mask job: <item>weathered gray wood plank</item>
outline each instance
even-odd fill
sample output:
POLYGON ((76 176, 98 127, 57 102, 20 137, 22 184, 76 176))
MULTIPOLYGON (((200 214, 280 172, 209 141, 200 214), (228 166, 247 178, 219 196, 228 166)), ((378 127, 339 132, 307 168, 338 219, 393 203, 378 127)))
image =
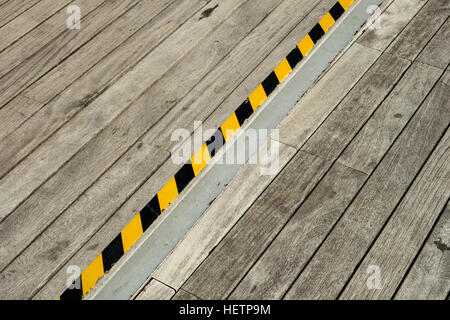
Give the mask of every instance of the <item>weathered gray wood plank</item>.
MULTIPOLYGON (((145 97, 140 99, 118 117, 87 144, 58 171, 0 224, 0 240, 6 244, 7 250, 1 260, 1 266, 5 265, 33 240, 39 233, 51 223, 82 193, 137 141, 142 134, 157 121, 164 114, 171 103, 168 99, 176 99, 183 95, 219 61, 256 25, 276 6, 278 2, 268 1, 246 2, 230 17, 235 24, 225 22, 216 29, 198 46, 190 53, 179 67, 166 74, 168 76, 158 82, 166 89, 165 94, 153 95, 150 100, 145 97), (220 39, 222 45, 214 56, 211 51, 211 44, 220 39), (148 106, 149 100, 153 106, 150 113, 148 106), (185 79, 184 83, 176 82, 180 79, 185 79), (46 198, 47 194, 52 194, 51 199, 46 198), (66 181, 71 181, 70 186, 66 181), (177 85, 173 86, 174 81, 177 85)), ((153 171, 137 170, 136 174, 150 176, 153 171)), ((129 157, 123 156, 124 162, 129 157)), ((125 188, 122 193, 130 191, 125 188)), ((86 127, 78 127, 78 131, 86 127)), ((105 112, 105 105, 101 111, 105 112)), ((149 154, 155 153, 149 150, 149 154)), ((76 134, 85 133, 81 131, 76 134)))
POLYGON ((336 222, 367 178, 366 174, 339 164, 336 164, 318 185, 269 247, 231 294, 230 299, 281 299, 309 259, 336 222))
POLYGON ((16 112, 21 112, 32 117, 6 138, 0 141, 0 148, 5 150, 0 157, 2 163, 1 170, 3 174, 12 168, 24 158, 58 129, 103 92, 108 85, 131 68, 134 63, 154 48, 166 37, 203 5, 205 1, 196 1, 196 6, 190 1, 178 1, 172 6, 166 9, 164 13, 155 17, 165 6, 170 1, 164 0, 155 2, 143 8, 136 7, 120 18, 112 25, 94 39, 33 85, 24 94, 35 98, 32 100, 47 101, 58 94, 64 87, 79 76, 84 69, 88 68, 109 51, 130 35, 126 32, 121 32, 123 36, 116 36, 117 28, 121 29, 125 28, 131 32, 136 31, 135 27, 126 28, 126 24, 141 26, 150 18, 154 18, 147 25, 108 55, 85 74, 80 77, 51 102, 33 115, 33 109, 20 101, 13 101, 0 111, 0 123, 5 122, 9 124, 5 129, 0 129, 1 134, 7 133, 6 128, 13 128, 21 123, 11 121, 11 116, 16 112), (99 50, 97 46, 107 49, 99 50), (42 92, 40 97, 37 92, 42 92))
MULTIPOLYGON (((76 30, 68 30, 66 23, 69 16, 66 11, 66 8, 63 8, 41 24, 26 34, 16 42, 0 53, 0 76, 6 80, 5 75, 7 74, 21 64, 24 63, 26 59, 31 57, 40 50, 47 45, 51 45, 51 41, 56 41, 63 34, 69 33, 73 37, 79 34, 84 34, 84 29, 76 30)), ((77 5, 82 8, 83 21, 86 22, 90 13, 106 1, 100 0, 89 1, 87 0, 78 0, 77 5)), ((2 106, 4 102, 1 103, 2 106)))
MULTIPOLYGON (((208 255, 210 251, 214 248, 240 218, 274 178, 274 176, 260 175, 261 166, 256 164, 250 164, 251 161, 240 169, 232 181, 223 192, 211 205, 185 237, 155 271, 151 276, 178 290, 208 255)), ((279 162, 281 170, 292 157, 296 151, 292 148, 280 144, 279 162)), ((268 145, 264 145, 259 148, 266 148, 268 145)), ((254 155, 252 161, 257 160, 254 155)))
POLYGON ((27 111, 30 110, 34 110, 42 108, 44 105, 41 103, 32 100, 26 97, 20 95, 16 97, 14 105, 22 107, 18 108, 13 107, 6 110, 6 108, 0 109, 0 141, 17 128, 18 124, 23 123, 27 119, 29 115, 27 111))
POLYGON ((439 299, 445 300, 450 288, 450 206, 448 203, 432 232, 407 275, 400 287, 394 298, 397 299, 415 299, 419 300, 430 299, 436 300, 439 299))
POLYGON ((153 278, 150 282, 136 298, 136 300, 170 300, 175 294, 175 290, 160 282, 154 279, 153 278))
POLYGON ((444 70, 448 65, 450 61, 450 20, 448 19, 441 28, 417 58, 417 61, 421 62, 438 67, 444 70))
MULTIPOLYGON (((429 232, 450 197, 450 130, 447 130, 447 134, 443 137, 427 161, 417 177, 377 239, 351 278, 339 299, 388 299, 392 297, 429 232), (376 265, 380 270, 381 283, 379 289, 369 289, 367 285, 367 270, 370 265, 376 265)), ((443 281, 446 293, 450 287, 450 277, 443 281)), ((450 115, 447 111, 447 120, 450 115)), ((448 259, 446 264, 450 263, 448 259)))
MULTIPOLYGON (((41 145, 0 181, 0 201, 4 204, 0 209, 0 220, 2 220, 50 176, 55 172, 90 140, 109 124, 109 136, 113 133, 118 134, 118 129, 127 131, 128 127, 122 127, 121 119, 131 122, 130 129, 139 134, 136 139, 144 132, 140 127, 148 128, 158 120, 157 114, 163 115, 171 105, 175 104, 175 97, 182 95, 196 84, 189 81, 201 77, 213 64, 227 53, 218 49, 216 57, 205 53, 209 44, 219 38, 215 35, 225 29, 238 28, 234 25, 226 24, 218 31, 214 27, 218 26, 239 8, 241 16, 246 8, 242 9, 242 2, 237 0, 231 0, 218 7, 208 18, 199 20, 202 14, 198 13, 193 16, 168 38, 79 113, 64 126, 41 145), (157 104, 153 95, 150 100, 139 96, 144 92, 164 74, 167 80, 158 84, 163 86, 158 93, 157 97, 161 103, 157 104), (208 35, 209 42, 197 47, 198 42, 208 35), (110 123, 125 110, 129 111, 116 120, 116 125, 110 123), (200 65, 192 62, 192 56, 202 61, 200 65), (212 60, 210 64, 204 63, 203 55, 212 60), (174 85, 184 78, 184 87, 174 85), (148 101, 152 101, 152 108, 149 113, 148 101), (194 49, 189 56, 185 58, 185 54, 194 49), (175 93, 170 92, 165 95, 169 88, 175 93), (128 110, 132 103, 133 108, 128 110)), ((238 36, 227 39, 227 35, 224 31, 224 41, 232 47, 232 41, 238 41, 238 36)), ((255 20, 249 20, 246 27, 251 27, 255 20)), ((122 139, 132 140, 130 135, 123 135, 122 139)), ((125 150, 130 144, 120 146, 125 150)), ((107 161, 115 160, 121 153, 116 152, 116 158, 107 161)), ((214 7, 217 2, 213 2, 209 5, 214 7)), ((241 27, 241 37, 245 28, 241 27)), ((261 7, 261 12, 268 7, 261 7)), ((246 6, 252 5, 245 2, 246 6)))
POLYGON ((301 151, 300 150, 284 169, 267 188, 244 215, 181 288, 202 299, 223 299, 227 297, 238 283, 244 274, 256 260, 280 230, 324 174, 330 163, 322 159, 301 151))
MULTIPOLYGON (((404 77, 359 133, 333 167, 279 235, 231 295, 231 298, 280 299, 286 292, 309 259, 343 213, 350 202, 355 196, 368 177, 363 172, 344 167, 338 162, 343 162, 348 166, 350 161, 341 161, 342 157, 346 158, 365 159, 369 157, 370 161, 355 161, 356 164, 363 163, 370 163, 372 169, 381 159, 430 90, 441 74, 440 70, 420 64, 407 72, 404 77), (401 119, 392 117, 395 112, 405 114, 401 119), (375 144, 382 144, 383 147, 375 148, 375 144)), ((295 123, 295 118, 291 118, 288 124, 295 123)), ((341 71, 331 69, 328 73, 341 71)), ((347 68, 352 63, 348 60, 347 68)), ((361 165, 354 168, 360 169, 361 165)), ((369 175, 370 170, 366 170, 369 175)))
POLYGON ((383 52, 408 24, 414 16, 415 16, 428 0, 395 0, 379 18, 377 26, 366 31, 356 42, 360 44, 383 52))
POLYGON ((371 66, 381 54, 378 51, 354 44, 319 81, 310 89, 289 114, 278 126, 279 130, 280 141, 296 148, 300 148, 314 132, 371 66))
POLYGON ((392 144, 395 139, 419 107, 442 74, 442 70, 426 65, 419 63, 413 63, 396 87, 370 119, 350 145, 339 158, 339 161, 347 166, 351 167, 369 174, 371 174, 375 167, 392 144))
POLYGON ((409 65, 407 61, 385 53, 377 61, 352 90, 334 110, 327 119, 321 126, 319 131, 310 138, 301 149, 311 153, 329 159, 336 159, 341 152, 350 142, 359 130, 370 117, 384 99, 395 85, 409 65))
POLYGON ((344 214, 343 218, 338 223, 288 292, 285 298, 292 299, 332 299, 336 298, 357 265, 390 215, 445 130, 448 124, 448 117, 442 117, 442 114, 448 114, 450 110, 449 99, 450 92, 442 82, 438 82, 424 103, 378 166, 363 188, 344 214))
MULTIPOLYGON (((41 77, 68 57, 79 48, 84 45, 113 21, 135 5, 140 0, 112 0, 104 2, 86 15, 83 21, 83 27, 79 30, 70 30, 63 24, 65 32, 61 32, 59 36, 51 41, 45 46, 31 56, 23 59, 15 60, 21 63, 3 77, 0 88, 2 92, 0 99, 0 105, 5 104, 41 77)), ((100 4, 100 0, 96 0, 89 4, 89 9, 96 4, 100 4)), ((64 81, 59 85, 54 86, 57 88, 64 89, 64 81)), ((48 102, 48 100, 38 98, 40 102, 44 103, 48 102)), ((95 46, 98 40, 88 44, 95 46)), ((66 74, 69 81, 74 78, 66 74)), ((157 2, 153 2, 157 7, 161 0, 157 2)), ((13 57, 17 56, 9 53, 8 57, 13 57)), ((101 45, 97 50, 102 53, 101 45)), ((39 29, 39 33, 48 31, 39 29)), ((29 51, 25 47, 26 55, 29 51)), ((126 35, 127 31, 121 31, 126 35)), ((120 40, 121 36, 115 36, 120 40)), ((28 47, 26 42, 22 44, 28 47)), ((74 61, 75 67, 78 62, 74 61)), ((79 75, 78 71, 74 76, 79 75)))
POLYGON ((169 150, 174 147, 175 143, 167 144, 170 139, 169 133, 175 128, 184 128, 192 133, 193 129, 192 124, 194 120, 203 120, 202 126, 204 130, 210 129, 214 130, 220 126, 267 76, 289 53, 298 43, 303 36, 308 33, 311 29, 335 3, 331 0, 321 1, 285 1, 242 42, 230 54, 213 73, 209 74, 169 115, 165 117, 164 125, 158 133, 151 135, 158 137, 158 144, 165 144, 169 150), (178 115, 183 109, 183 120, 178 115))
POLYGON ((414 18, 388 48, 387 51, 400 57, 411 60, 414 60, 445 21, 448 17, 450 13, 450 2, 447 0, 429 0, 414 18))
POLYGON ((26 1, 18 0, 3 0, 1 4, 0 11, 0 27, 2 27, 21 14, 33 6, 37 4, 40 0, 30 0, 26 1))
POLYGON ((7 24, 0 28, 0 37, 2 41, 0 45, 0 52, 2 51, 25 34, 54 14, 73 0, 41 0, 35 5, 15 18, 7 24))
POLYGON ((199 300, 198 298, 188 292, 184 290, 180 289, 175 295, 172 299, 173 300, 187 300, 185 301, 194 300, 199 300))

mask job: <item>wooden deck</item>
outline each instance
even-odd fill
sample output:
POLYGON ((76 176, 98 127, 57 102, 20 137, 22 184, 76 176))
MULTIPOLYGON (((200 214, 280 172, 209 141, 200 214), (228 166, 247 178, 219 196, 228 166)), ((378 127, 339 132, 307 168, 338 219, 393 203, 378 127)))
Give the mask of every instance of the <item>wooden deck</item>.
POLYGON ((168 161, 172 148, 178 143, 169 139, 174 129, 183 128, 193 131, 194 120, 202 120, 204 129, 218 127, 260 83, 334 4, 336 0, 97 0, 0 0, 0 202, 0 299, 55 299, 66 289, 68 266, 77 266, 83 271, 181 166, 168 161), (82 17, 80 29, 68 29, 66 8, 71 4, 79 5, 82 17))
POLYGON ((148 285, 139 295, 138 299, 448 299, 450 287, 450 141, 450 71, 448 67, 450 60, 450 2, 443 0, 396 0, 387 2, 378 28, 366 31, 349 47, 300 101, 280 126, 280 172, 274 176, 261 176, 258 165, 246 164, 185 237, 153 274, 148 285))
MULTIPOLYGON (((194 131, 194 121, 202 120, 204 130, 218 127, 337 1, 325 0, 0 0, 0 265, 0 299, 56 299, 65 291, 69 265, 84 270, 180 168, 168 159, 177 142, 170 139, 173 130, 183 128, 194 131), (81 29, 68 29, 66 7, 72 3, 81 7, 81 29)), ((246 164, 227 188, 156 271, 140 298, 188 299, 263 298, 446 298, 450 287, 449 230, 449 107, 450 3, 446 0, 385 0, 382 28, 366 32, 341 56, 280 125, 280 171, 277 176, 259 176, 259 166, 246 164), (367 266, 378 265, 382 283, 381 290, 367 290, 367 266)))

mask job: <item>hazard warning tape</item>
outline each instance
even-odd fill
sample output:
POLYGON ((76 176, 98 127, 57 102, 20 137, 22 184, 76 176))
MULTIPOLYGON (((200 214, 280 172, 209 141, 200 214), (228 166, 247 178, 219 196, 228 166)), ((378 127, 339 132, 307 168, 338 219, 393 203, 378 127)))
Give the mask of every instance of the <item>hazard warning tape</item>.
POLYGON ((191 158, 165 185, 150 201, 81 274, 79 278, 73 283, 73 289, 68 289, 60 296, 60 300, 83 299, 105 273, 109 271, 112 267, 132 246, 158 217, 202 170, 214 156, 220 147, 229 140, 232 136, 267 98, 275 89, 292 71, 299 62, 310 52, 312 48, 354 2, 356 0, 339 0, 286 57, 219 128, 216 132, 191 158))

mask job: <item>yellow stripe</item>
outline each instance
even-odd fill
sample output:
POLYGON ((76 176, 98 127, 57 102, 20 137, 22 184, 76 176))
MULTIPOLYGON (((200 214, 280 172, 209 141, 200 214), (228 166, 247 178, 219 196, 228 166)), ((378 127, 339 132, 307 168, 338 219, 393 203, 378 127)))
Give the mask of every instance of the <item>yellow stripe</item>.
POLYGON ((143 233, 143 230, 141 222, 141 217, 139 213, 121 232, 124 252, 125 254, 130 248, 139 238, 143 233))
POLYGON ((104 272, 102 254, 101 254, 82 272, 81 276, 82 282, 82 287, 83 297, 94 287, 98 279, 100 279, 104 274, 104 272))
POLYGON ((314 43, 308 33, 300 42, 298 45, 298 47, 301 52, 303 56, 306 56, 313 47, 314 45, 314 43))
POLYGON ((353 4, 354 0, 338 0, 338 1, 344 9, 345 10, 346 10, 353 4))
POLYGON ((228 141, 231 137, 240 127, 237 117, 235 113, 234 113, 222 124, 221 129, 224 136, 225 141, 228 141))
POLYGON ((195 176, 197 176, 207 163, 211 160, 207 147, 205 142, 200 149, 191 157, 191 162, 195 176))
POLYGON ((178 190, 176 184, 175 177, 172 177, 167 183, 158 193, 158 198, 160 206, 161 211, 166 209, 173 200, 177 197, 178 193, 178 190))
POLYGON ((324 31, 326 33, 331 27, 335 22, 335 21, 329 12, 318 22, 324 31))
POLYGON ((290 65, 286 58, 275 68, 275 70, 274 71, 280 83, 285 79, 292 70, 291 66, 290 65))
POLYGON ((261 83, 249 97, 249 101, 254 111, 255 110, 264 102, 267 97, 267 96, 262 85, 261 83))

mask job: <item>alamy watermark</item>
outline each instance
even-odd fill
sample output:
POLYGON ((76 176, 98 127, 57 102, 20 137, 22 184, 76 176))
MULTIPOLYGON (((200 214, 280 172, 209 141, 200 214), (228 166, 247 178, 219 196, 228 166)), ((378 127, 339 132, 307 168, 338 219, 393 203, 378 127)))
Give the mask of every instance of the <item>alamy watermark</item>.
POLYGON ((380 290, 381 288, 381 271, 379 266, 375 265, 369 265, 366 271, 366 273, 370 275, 369 276, 366 281, 367 288, 370 290, 380 290))
POLYGON ((69 16, 66 21, 67 28, 72 29, 77 29, 77 30, 81 29, 81 10, 79 6, 75 5, 69 5, 67 8, 66 13, 71 16, 69 16))

